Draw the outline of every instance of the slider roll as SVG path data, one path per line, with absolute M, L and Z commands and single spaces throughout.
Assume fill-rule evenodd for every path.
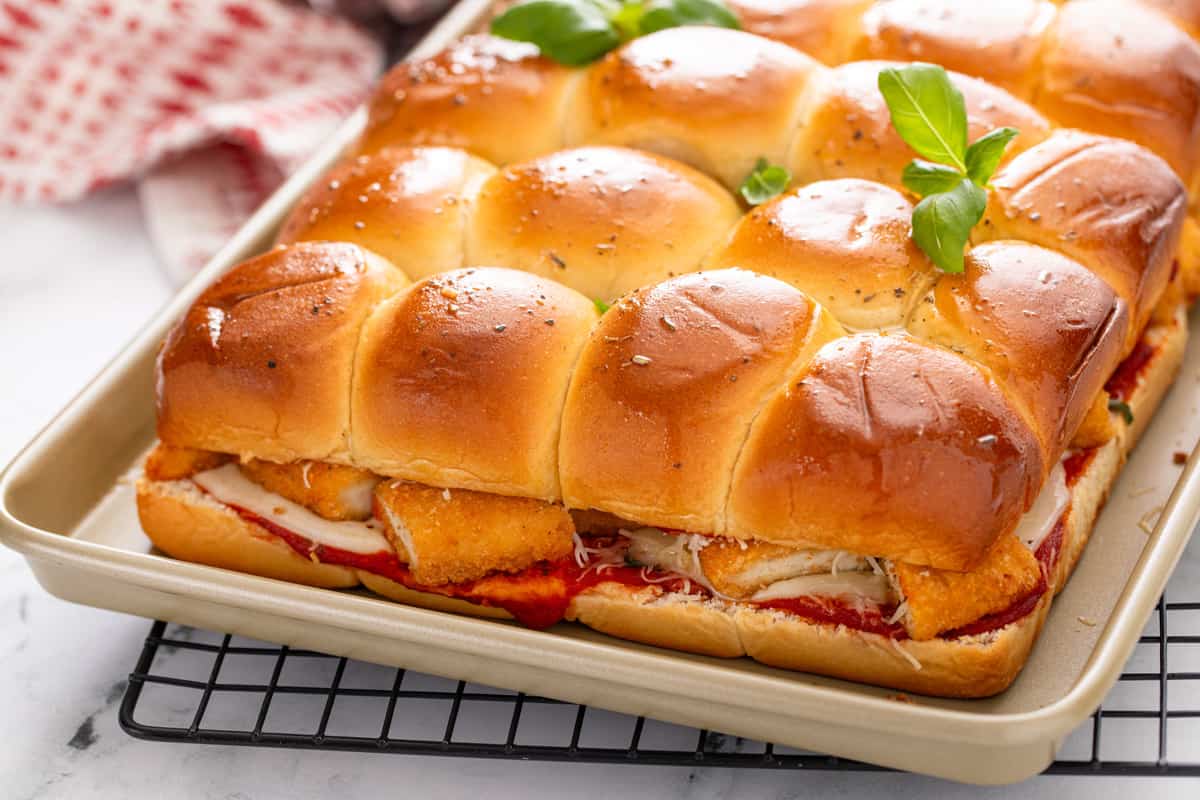
M 734 0 L 734 8 L 747 7 L 742 19 L 743 30 L 783 41 L 831 65 L 879 59 L 932 62 L 1001 87 L 1034 106 L 1054 124 L 1132 140 L 1162 156 L 1190 186 L 1200 175 L 1200 64 L 1200 7 L 1192 0 L 1079 0 L 1051 3 L 1044 0 L 991 0 L 969 3 L 952 0 L 894 0 L 860 3 L 827 0 L 785 0 L 768 13 L 755 8 L 760 0 Z M 857 12 L 857 19 L 845 19 L 846 10 Z M 1029 127 L 1016 124 L 1024 138 Z
M 1043 438 L 1042 450 L 1049 455 L 1062 453 L 1120 360 L 1130 322 L 1127 304 L 1097 275 L 1058 253 L 1021 242 L 1003 241 L 978 246 L 968 253 L 963 275 L 941 275 L 935 288 L 918 303 L 907 328 L 919 337 L 958 351 L 989 367 L 993 375 L 1015 395 Z
M 1130 310 L 1123 355 L 1131 351 L 1173 275 L 1187 199 L 1184 187 L 1166 163 L 1147 150 L 1130 142 L 1061 129 L 1042 145 L 1018 156 L 995 175 L 984 220 L 972 231 L 976 240 L 1019 239 L 1064 253 L 1095 272 L 1116 291 Z
M 644 149 L 684 161 L 734 189 L 740 185 L 761 157 L 781 165 L 800 119 L 803 95 L 811 79 L 823 69 L 816 61 L 790 47 L 763 38 L 723 28 L 689 27 L 664 30 L 629 42 L 588 69 L 586 79 L 568 116 L 567 139 L 569 145 L 608 144 Z
M 469 213 L 480 185 L 496 171 L 492 165 L 460 149 L 437 147 L 399 147 L 350 158 L 327 173 L 303 195 L 284 222 L 277 241 L 286 245 L 298 241 L 351 241 L 389 260 L 414 280 L 463 266 L 463 242 Z
M 593 302 L 563 285 L 523 272 L 490 268 L 469 268 L 429 278 L 381 305 L 366 323 L 359 346 L 352 391 L 353 457 L 355 464 L 384 475 L 443 487 L 460 488 L 553 501 L 559 497 L 556 450 L 563 404 L 573 366 L 597 317 Z
M 601 510 L 638 522 L 706 534 L 720 533 L 732 466 L 754 416 L 770 393 L 797 370 L 817 347 L 843 332 L 831 316 L 800 292 L 774 279 L 742 270 L 721 270 L 680 277 L 637 291 L 608 311 L 589 339 L 573 376 L 564 414 L 560 459 L 564 500 L 568 507 Z
M 466 264 L 496 264 L 523 270 L 569 286 L 591 298 L 610 302 L 636 288 L 698 269 L 703 259 L 742 215 L 732 195 L 713 179 L 676 161 L 640 151 L 614 147 L 587 147 L 566 150 L 506 168 L 482 185 L 466 241 Z
M 811 56 L 824 64 L 835 65 L 850 60 L 850 44 L 861 23 L 861 16 L 876 0 L 726 0 L 726 5 L 737 14 L 743 29 L 764 37 L 785 43 Z
M 1035 97 L 1044 35 L 1055 19 L 1057 8 L 1045 0 L 997 0 L 969 3 L 958 0 L 892 0 L 870 4 L 862 16 L 857 33 L 849 43 L 847 61 L 890 59 L 928 62 L 984 80 L 1027 100 Z
M 376 304 L 408 283 L 404 274 L 384 260 L 353 244 L 307 243 L 277 248 L 236 267 L 203 293 L 167 337 L 157 361 L 158 436 L 168 444 L 287 462 L 304 459 L 346 462 L 349 456 L 350 403 L 346 388 L 350 381 L 360 329 Z
M 754 423 L 735 466 L 728 508 L 728 534 L 734 537 L 871 554 L 909 563 L 959 571 L 973 570 L 1001 535 L 1010 533 L 1039 490 L 1047 468 L 1037 435 L 1004 390 L 981 368 L 954 353 L 901 335 L 860 334 L 828 342 L 800 373 L 770 399 Z
M 570 287 L 593 299 L 607 302 L 644 285 L 699 269 L 703 260 L 741 217 L 741 209 L 728 190 L 711 178 L 679 162 L 645 152 L 613 147 L 590 147 L 565 150 L 508 166 L 501 171 L 460 149 L 440 147 L 388 148 L 371 155 L 358 155 L 332 170 L 302 198 L 281 229 L 279 243 L 329 239 L 352 240 L 386 257 L 414 278 L 422 278 L 464 266 L 496 264 L 529 272 Z
M 1045 44 L 1037 96 L 1038 109 L 1061 126 L 1088 130 L 1138 142 L 1164 159 L 1186 182 L 1194 178 L 1200 161 L 1200 45 L 1166 17 L 1128 0 L 1087 0 L 1062 4 Z
M 861 178 L 898 186 L 903 169 L 913 159 L 913 152 L 894 129 L 886 103 L 877 86 L 879 73 L 884 67 L 901 66 L 898 62 L 871 61 L 852 63 L 824 71 L 813 79 L 802 120 L 790 147 L 786 163 L 796 183 L 803 185 L 820 180 L 838 178 Z M 972 141 L 996 127 L 1010 126 L 1018 129 L 1020 134 L 1005 151 L 1006 158 L 1035 145 L 1049 135 L 1051 125 L 1040 113 L 998 87 L 964 75 L 953 74 L 951 78 L 964 97 L 969 124 L 968 137 Z
M 855 329 L 887 329 L 902 326 L 911 308 L 935 281 L 935 269 L 911 238 L 912 203 L 898 191 L 878 183 L 855 179 L 821 181 L 793 190 L 751 210 L 706 263 L 709 269 L 737 266 L 780 279 L 806 293 L 827 308 L 842 324 Z
M 386 74 L 369 102 L 369 119 L 358 150 L 367 154 L 395 145 L 442 145 L 460 147 L 496 164 L 505 164 L 545 154 L 562 147 L 567 105 L 583 73 L 540 56 L 535 46 L 484 35 L 466 37 L 431 59 L 397 64 Z
M 1127 1 L 1149 9 L 1153 9 L 1165 15 L 1196 39 L 1200 39 L 1200 0 L 1129 0 Z

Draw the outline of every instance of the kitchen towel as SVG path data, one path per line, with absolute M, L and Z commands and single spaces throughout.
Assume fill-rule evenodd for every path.
M 383 49 L 373 36 L 339 16 L 273 0 L 0 0 L 0 200 L 10 202 L 65 202 L 117 181 L 138 180 L 148 227 L 173 278 L 181 281 L 200 267 L 260 202 L 362 99 L 383 65 Z

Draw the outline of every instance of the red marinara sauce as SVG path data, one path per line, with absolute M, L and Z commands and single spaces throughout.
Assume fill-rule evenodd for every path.
M 1140 383 L 1142 375 L 1157 352 L 1157 348 L 1146 340 L 1144 336 L 1138 340 L 1133 350 L 1119 365 L 1105 385 L 1105 389 L 1112 398 L 1123 402 L 1127 402 Z
M 1078 481 L 1093 459 L 1097 450 L 1096 447 L 1073 452 L 1063 460 L 1066 485 L 1071 488 Z
M 791 613 L 813 622 L 839 625 L 900 640 L 908 639 L 907 631 L 900 623 L 887 621 L 895 611 L 895 607 L 855 608 L 837 598 L 800 597 L 763 603 L 762 606 Z M 1035 555 L 1042 568 L 1042 578 L 1032 591 L 1014 601 L 1005 610 L 986 615 L 971 623 L 939 634 L 939 638 L 948 639 L 985 633 L 1002 628 L 1032 613 L 1048 589 L 1046 577 L 1057 566 L 1065 532 L 1065 521 L 1069 508 L 1039 546 Z
M 562 620 L 573 597 L 596 585 L 613 582 L 637 588 L 655 586 L 666 592 L 684 592 L 703 595 L 704 590 L 685 578 L 653 579 L 643 567 L 592 563 L 579 566 L 573 558 L 536 564 L 518 573 L 501 573 L 473 581 L 432 587 L 418 583 L 392 550 L 362 554 L 318 544 L 239 506 L 231 506 L 239 515 L 278 536 L 301 555 L 328 564 L 360 569 L 389 579 L 414 590 L 456 598 L 486 606 L 502 608 L 522 624 L 533 629 L 545 629 Z M 863 606 L 857 608 L 836 597 L 797 597 L 764 602 L 756 605 L 789 613 L 817 623 L 838 625 L 899 640 L 908 639 L 906 629 L 897 622 L 888 622 L 896 607 Z M 940 635 L 944 639 L 984 633 L 1004 627 L 1032 612 L 1048 588 L 1045 577 L 1030 594 L 1013 602 L 1009 608 Z M 1035 552 L 1045 576 L 1057 563 L 1065 528 L 1065 514 Z
M 640 588 L 656 585 L 666 592 L 697 591 L 692 583 L 683 578 L 650 579 L 641 568 L 618 565 L 587 565 L 580 567 L 572 558 L 536 564 L 518 573 L 501 573 L 473 581 L 437 586 L 421 585 L 391 549 L 369 554 L 356 553 L 316 543 L 241 507 L 230 505 L 240 516 L 266 529 L 283 540 L 302 556 L 328 564 L 360 569 L 391 580 L 414 590 L 456 598 L 486 606 L 502 608 L 525 626 L 536 629 L 546 628 L 562 620 L 572 599 L 585 590 L 601 583 L 614 582 Z

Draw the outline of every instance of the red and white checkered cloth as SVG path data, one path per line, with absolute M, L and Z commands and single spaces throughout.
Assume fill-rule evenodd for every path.
M 382 65 L 382 49 L 376 41 L 344 19 L 272 0 L 0 0 L 0 200 L 15 202 L 57 202 L 73 200 L 98 187 L 128 179 L 138 179 L 148 226 L 173 277 L 184 278 L 202 264 L 268 194 L 361 100 Z

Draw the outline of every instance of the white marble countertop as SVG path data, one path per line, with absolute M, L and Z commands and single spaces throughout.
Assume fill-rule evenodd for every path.
M 131 739 L 117 727 L 116 708 L 149 625 L 145 620 L 63 603 L 41 590 L 18 554 L 0 548 L 0 742 L 0 798 L 277 798 L 375 796 L 459 798 L 637 798 L 975 797 L 1050 798 L 1198 797 L 1200 781 L 1156 778 L 1041 777 L 1016 787 L 982 790 L 909 775 L 574 765 L 160 744 Z M 0 461 L 1 465 L 128 341 L 172 291 L 150 251 L 133 191 L 112 190 L 65 209 L 0 209 L 0 225 L 6 245 L 0 270 L 0 353 L 3 357 L 6 391 L 0 405 Z M 1175 731 L 1194 761 L 1200 760 L 1200 724 Z M 1200 565 L 1200 537 L 1186 557 L 1192 575 Z

